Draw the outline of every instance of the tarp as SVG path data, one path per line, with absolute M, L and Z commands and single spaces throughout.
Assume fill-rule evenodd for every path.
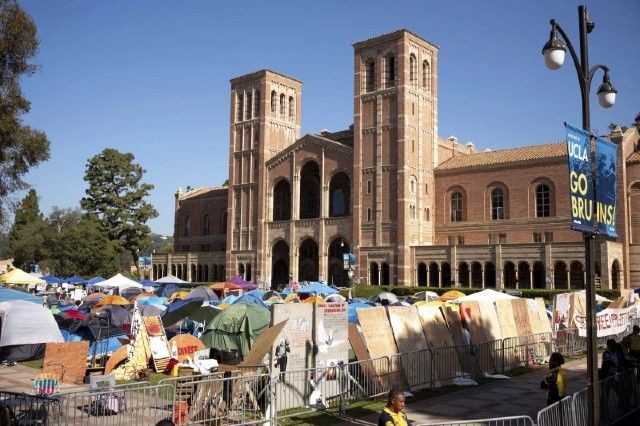
M 71 284 L 86 284 L 87 282 L 84 278 L 77 276 L 71 276 L 71 277 L 64 279 L 64 282 Z
M 479 292 L 468 295 L 456 299 L 455 298 L 456 302 L 477 301 L 492 301 L 504 299 L 517 299 L 518 297 L 507 294 L 490 289 L 486 289 Z
M 49 284 L 61 284 L 65 281 L 63 279 L 56 277 L 52 275 L 46 275 L 39 278 L 43 279 L 45 281 Z
M 160 287 L 154 291 L 155 294 L 161 297 L 169 297 L 174 293 L 179 291 L 179 287 L 174 283 L 169 283 Z
M 236 276 L 230 279 L 229 282 L 235 284 L 239 286 L 244 290 L 253 290 L 257 288 L 257 286 L 250 282 L 243 279 L 241 275 L 236 275 Z
M 33 295 L 29 293 L 0 286 L 0 302 L 16 300 L 22 300 L 42 304 L 43 302 L 43 297 Z
M 91 286 L 102 282 L 106 279 L 100 276 L 98 276 L 92 278 L 87 281 L 87 285 Z
M 52 342 L 62 342 L 63 338 L 56 322 L 51 312 L 40 304 L 19 300 L 14 300 L 0 303 L 0 347 L 14 345 L 36 344 Z
M 163 284 L 173 283 L 174 284 L 179 284 L 188 283 L 188 281 L 185 281 L 179 278 L 172 275 L 168 275 L 155 281 L 156 283 Z
M 329 295 L 338 293 L 339 291 L 325 284 L 318 282 L 312 282 L 299 289 L 296 293 L 308 294 L 325 295 Z
M 9 284 L 21 285 L 36 284 L 46 284 L 46 281 L 31 275 L 18 268 L 16 268 L 0 276 L 0 283 Z
M 140 288 L 144 287 L 137 282 L 130 279 L 118 273 L 114 276 L 106 280 L 99 283 L 98 285 L 101 287 L 118 288 L 118 291 L 121 292 L 126 288 L 133 287 Z

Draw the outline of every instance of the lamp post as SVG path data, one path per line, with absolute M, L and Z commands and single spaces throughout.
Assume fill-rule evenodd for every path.
M 578 7 L 579 20 L 580 58 L 579 59 L 571 42 L 562 28 L 553 18 L 550 22 L 551 28 L 549 41 L 544 45 L 542 52 L 545 58 L 545 64 L 550 70 L 555 70 L 561 67 L 564 61 L 565 53 L 568 48 L 575 66 L 581 92 L 582 108 L 582 126 L 585 131 L 591 134 L 589 96 L 592 79 L 596 71 L 600 69 L 604 71 L 603 80 L 597 91 L 600 105 L 605 108 L 613 106 L 617 92 L 609 80 L 608 67 L 599 64 L 589 69 L 588 44 L 587 36 L 595 27 L 594 22 L 589 19 L 586 6 L 582 5 Z M 599 417 L 599 407 L 598 376 L 596 344 L 597 331 L 595 321 L 595 265 L 592 256 L 596 234 L 592 232 L 583 232 L 585 251 L 586 281 L 585 285 L 586 295 L 587 355 L 588 387 L 588 425 L 597 425 Z M 595 163 L 591 160 L 592 168 Z M 558 39 L 558 32 L 562 39 Z

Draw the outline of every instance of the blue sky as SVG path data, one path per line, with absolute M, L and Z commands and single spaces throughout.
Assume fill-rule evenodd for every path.
M 401 28 L 408 28 L 439 45 L 439 136 L 456 135 L 461 142 L 473 141 L 480 150 L 553 142 L 564 139 L 562 122 L 581 124 L 579 87 L 570 57 L 559 71 L 546 70 L 540 50 L 549 37 L 549 18 L 557 18 L 578 49 L 578 4 L 570 1 L 289 1 L 146 1 L 24 0 L 19 3 L 36 20 L 41 44 L 37 59 L 42 71 L 22 82 L 25 93 L 33 107 L 25 122 L 46 132 L 51 142 L 51 159 L 30 172 L 26 179 L 39 193 L 41 209 L 47 214 L 52 206 L 77 208 L 87 186 L 83 179 L 87 159 L 109 147 L 133 154 L 146 170 L 145 181 L 156 186 L 149 199 L 161 215 L 149 223 L 154 233 L 173 234 L 173 195 L 178 187 L 216 186 L 224 182 L 228 174 L 229 108 L 229 78 L 267 67 L 303 81 L 302 133 L 345 129 L 353 120 L 353 42 Z M 640 106 L 640 0 L 586 1 L 596 28 L 589 37 L 591 64 L 601 63 L 610 66 L 612 82 L 619 92 L 616 105 L 607 111 L 599 107 L 595 93 L 602 77 L 599 73 L 592 86 L 592 129 L 605 134 L 609 122 L 631 123 Z

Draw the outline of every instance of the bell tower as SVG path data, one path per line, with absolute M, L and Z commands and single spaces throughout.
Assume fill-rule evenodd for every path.
M 433 244 L 434 181 L 433 170 L 438 161 L 437 138 L 437 46 L 407 30 L 404 29 L 354 44 L 355 61 L 354 78 L 354 197 L 353 215 L 354 219 L 354 246 L 359 247 L 358 262 L 362 277 L 367 270 L 367 282 L 371 284 L 410 285 L 417 281 L 411 263 L 410 246 Z

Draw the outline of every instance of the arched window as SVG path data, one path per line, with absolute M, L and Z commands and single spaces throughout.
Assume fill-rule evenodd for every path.
M 504 189 L 497 187 L 499 188 L 494 188 L 491 192 L 491 214 L 492 220 L 500 220 L 505 218 L 504 205 Z
M 414 85 L 415 85 L 416 79 L 416 70 L 417 72 L 416 66 L 417 68 L 416 62 L 416 58 L 414 54 L 410 54 L 410 82 Z
M 425 195 L 429 194 L 428 193 L 428 183 L 425 183 Z
M 536 217 L 551 217 L 551 204 L 550 189 L 547 184 L 539 184 L 536 188 L 535 192 L 536 196 Z
M 463 220 L 463 197 L 461 193 L 457 191 L 451 194 L 451 222 L 458 222 Z
M 252 111 L 253 107 L 252 100 L 252 96 L 251 92 L 248 92 L 246 96 L 245 109 L 245 115 L 246 119 L 251 119 L 252 117 Z
M 271 112 L 275 114 L 276 110 L 277 95 L 275 91 L 272 91 L 271 93 L 271 97 L 270 106 Z
M 424 59 L 422 66 L 422 82 L 423 88 L 427 90 L 427 92 L 430 92 L 430 82 L 431 76 L 430 65 L 428 61 Z
M 412 153 L 415 153 L 415 141 L 413 138 L 411 142 L 412 149 Z
M 428 210 L 429 209 L 425 208 L 423 210 L 423 220 L 428 221 Z
M 371 209 L 369 208 L 367 208 L 367 221 L 371 221 Z
M 295 115 L 295 102 L 293 97 L 291 95 L 289 98 L 289 119 L 292 120 L 294 119 Z
M 261 92 L 258 90 L 256 90 L 255 93 L 254 108 L 254 112 L 253 117 L 255 118 L 260 116 L 261 110 Z
M 416 182 L 415 177 L 412 176 L 410 179 L 410 191 L 413 195 L 416 191 Z
M 236 116 L 236 121 L 242 121 L 243 119 L 244 105 L 244 97 L 242 93 L 238 93 L 237 95 Z
M 429 221 L 430 221 L 430 210 L 428 207 L 426 210 L 426 220 Z
M 202 224 L 202 235 L 210 235 L 210 225 L 209 214 L 205 214 L 203 215 Z
M 367 183 L 367 194 L 370 194 L 371 192 L 371 180 L 368 180 Z
M 286 108 L 286 98 L 284 94 L 281 94 L 280 97 L 280 116 L 283 117 L 285 116 Z
M 395 75 L 395 57 L 391 55 L 386 58 L 385 65 L 385 81 L 386 79 L 385 87 L 394 87 L 396 78 Z
M 365 79 L 366 83 L 365 90 L 367 92 L 371 92 L 375 90 L 375 62 L 374 60 L 370 60 L 366 65 Z
M 185 236 L 189 236 L 191 233 L 191 220 L 190 216 L 186 216 L 185 220 L 184 235 Z

